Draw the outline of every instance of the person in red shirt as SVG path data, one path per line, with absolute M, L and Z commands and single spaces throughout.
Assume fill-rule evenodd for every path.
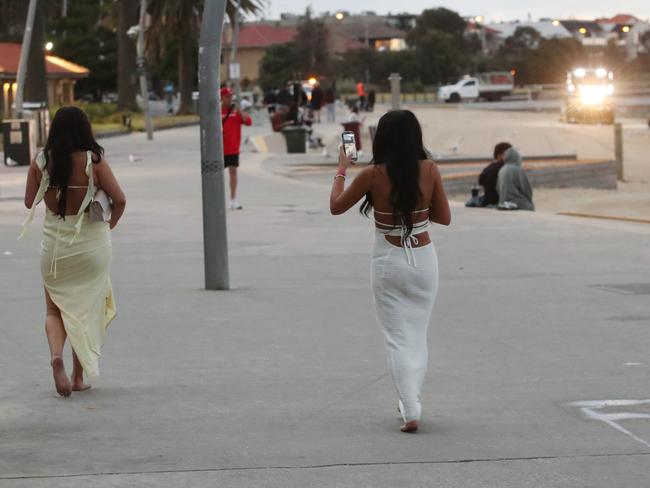
M 241 129 L 242 125 L 252 126 L 252 118 L 247 114 L 241 110 L 237 104 L 233 102 L 233 94 L 230 88 L 225 87 L 220 90 L 224 157 L 224 166 L 228 168 L 230 181 L 230 209 L 243 209 L 236 197 L 237 183 L 237 169 L 239 166 L 239 158 L 241 139 Z

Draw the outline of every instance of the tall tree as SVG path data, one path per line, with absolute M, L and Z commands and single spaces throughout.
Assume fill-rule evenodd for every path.
M 91 95 L 95 100 L 100 101 L 102 92 L 116 92 L 117 82 L 117 38 L 114 19 L 110 12 L 114 9 L 112 5 L 104 6 L 96 0 L 75 0 L 74 2 L 68 1 L 68 16 L 60 17 L 61 10 L 59 7 L 46 23 L 47 41 L 54 42 L 54 54 L 89 68 L 89 76 L 80 80 L 75 84 L 75 93 L 78 97 Z
M 175 39 L 178 43 L 178 74 L 180 98 L 179 113 L 190 113 L 192 102 L 191 96 L 195 85 L 198 35 L 200 24 L 200 12 L 202 12 L 203 0 L 151 0 L 149 11 L 151 15 L 151 26 L 148 32 L 148 37 L 164 38 L 169 44 Z M 244 12 L 255 13 L 261 8 L 261 0 L 241 0 L 240 7 Z M 227 13 L 232 22 L 234 16 L 236 0 L 229 0 L 227 7 Z
M 466 21 L 457 13 L 445 8 L 436 8 L 423 11 L 416 21 L 416 26 L 407 35 L 407 42 L 415 50 L 420 66 L 420 73 L 421 81 L 425 83 L 437 83 L 451 81 L 458 77 L 469 66 L 473 45 L 465 37 Z
M 117 16 L 117 35 L 118 53 L 117 60 L 118 68 L 118 108 L 129 110 L 137 110 L 136 96 L 137 88 L 136 47 L 134 40 L 128 37 L 127 32 L 130 27 L 139 23 L 138 10 L 139 2 L 136 0 L 116 0 L 115 4 Z
M 43 2 L 38 2 L 36 9 L 27 66 L 27 74 L 25 86 L 25 101 L 43 103 L 48 104 L 46 66 L 45 62 L 44 41 L 43 8 Z

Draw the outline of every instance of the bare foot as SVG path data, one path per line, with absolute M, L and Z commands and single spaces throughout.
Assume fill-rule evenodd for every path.
M 400 430 L 405 433 L 415 433 L 417 432 L 419 427 L 417 421 L 409 421 L 411 422 L 407 422 L 400 427 Z
M 84 383 L 83 380 L 75 381 L 77 380 L 72 380 L 72 391 L 77 391 L 77 392 L 89 390 L 92 386 L 89 384 Z
M 85 391 L 90 389 L 92 385 L 84 383 L 83 378 L 83 372 L 79 374 L 73 368 L 73 372 L 70 379 L 72 386 L 72 391 Z
M 63 359 L 59 356 L 57 356 L 52 359 L 51 363 L 56 390 L 58 394 L 64 397 L 67 397 L 71 395 L 72 389 L 70 382 L 66 374 Z

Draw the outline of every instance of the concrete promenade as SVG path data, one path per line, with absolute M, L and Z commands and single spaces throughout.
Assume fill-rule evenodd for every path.
M 371 224 L 354 212 L 334 218 L 327 211 L 331 175 L 318 179 L 287 176 L 286 157 L 267 154 L 244 154 L 241 176 L 242 211 L 228 212 L 232 291 L 204 292 L 203 273 L 198 127 L 162 131 L 151 144 L 140 134 L 104 140 L 108 157 L 128 196 L 127 212 L 113 236 L 113 277 L 119 316 L 111 326 L 100 367 L 102 372 L 90 391 L 61 400 L 53 389 L 43 328 L 44 309 L 38 265 L 39 216 L 24 241 L 15 241 L 25 211 L 21 203 L 24 168 L 0 169 L 0 367 L 0 488 L 93 487 L 499 487 L 647 487 L 650 461 L 650 226 L 639 224 L 572 219 L 540 213 L 510 213 L 454 207 L 452 227 L 431 230 L 440 260 L 440 293 L 430 330 L 430 364 L 424 392 L 422 431 L 416 435 L 401 434 L 380 332 L 375 324 L 369 282 L 369 254 L 373 233 Z

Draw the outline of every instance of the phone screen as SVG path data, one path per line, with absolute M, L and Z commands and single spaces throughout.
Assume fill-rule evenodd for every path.
M 355 137 L 354 132 L 348 131 L 342 132 L 342 141 L 344 150 L 347 156 L 351 158 L 352 161 L 357 161 L 357 156 L 358 158 L 356 147 Z

